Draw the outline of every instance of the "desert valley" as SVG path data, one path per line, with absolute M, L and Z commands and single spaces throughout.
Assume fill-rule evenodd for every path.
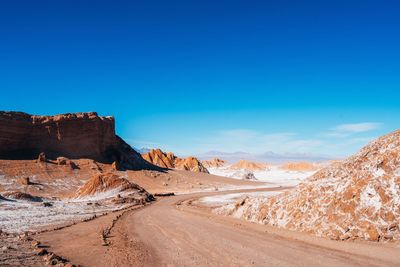
M 75 113 L 52 116 L 37 116 L 19 112 L 0 112 L 0 266 L 273 266 L 400 266 L 400 131 L 390 133 L 370 143 L 351 158 L 314 162 L 303 161 L 276 163 L 248 161 L 244 159 L 233 162 L 220 158 L 177 157 L 173 152 L 165 152 L 160 149 L 150 149 L 140 154 L 115 133 L 115 118 L 100 116 L 96 113 Z

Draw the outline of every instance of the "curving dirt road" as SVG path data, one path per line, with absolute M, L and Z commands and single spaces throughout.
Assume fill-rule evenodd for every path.
M 112 231 L 109 240 L 112 244 L 108 247 L 101 247 L 97 232 L 103 221 L 107 221 L 106 217 L 99 220 L 81 224 L 56 232 L 42 235 L 41 240 L 50 246 L 53 251 L 68 258 L 73 262 L 85 266 L 400 266 L 400 249 L 389 245 L 348 242 L 337 242 L 241 221 L 234 219 L 211 214 L 207 208 L 196 206 L 191 200 L 216 193 L 198 193 L 164 198 L 149 206 L 135 211 L 125 213 L 118 221 Z

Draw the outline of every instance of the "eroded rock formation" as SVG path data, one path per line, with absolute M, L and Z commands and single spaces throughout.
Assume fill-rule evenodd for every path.
M 123 178 L 121 178 L 117 175 L 110 173 L 100 174 L 94 176 L 83 185 L 77 192 L 76 197 L 82 197 L 91 196 L 99 193 L 103 193 L 112 190 L 118 190 L 114 193 L 122 192 L 128 190 L 142 190 L 142 188 L 135 184 L 134 184 Z
M 223 160 L 218 158 L 215 158 L 211 160 L 203 160 L 202 163 L 204 167 L 209 168 L 216 168 L 224 166 L 226 163 L 227 162 Z
M 183 158 L 179 158 L 175 156 L 172 152 L 165 153 L 159 149 L 154 149 L 149 152 L 142 155 L 144 159 L 153 164 L 163 168 L 173 168 L 177 169 L 190 171 L 197 172 L 209 173 L 208 171 L 198 159 L 194 157 Z
M 119 137 L 115 133 L 115 122 L 113 117 L 106 117 L 98 116 L 96 112 L 84 113 L 65 114 L 53 116 L 37 116 L 19 112 L 0 112 L 0 159 L 40 159 L 40 161 L 46 161 L 46 159 L 55 159 L 58 157 L 66 157 L 70 159 L 88 158 L 105 163 L 111 163 L 116 161 L 125 168 L 136 169 L 151 168 L 151 165 L 142 159 L 140 155 L 135 151 Z
M 216 211 L 223 213 L 270 225 L 311 233 L 321 236 L 342 240 L 351 239 L 364 239 L 373 241 L 384 240 L 400 240 L 400 130 L 382 137 L 366 146 L 355 155 L 341 162 L 335 163 L 321 170 L 301 184 L 294 190 L 269 198 L 246 198 L 240 205 L 224 207 Z
M 141 155 L 143 158 L 149 162 L 160 167 L 165 168 L 175 168 L 175 161 L 177 157 L 172 153 L 170 152 L 165 154 L 162 150 L 158 149 L 153 149 L 149 152 Z
M 187 157 L 189 158 L 180 159 L 182 158 L 177 158 L 175 161 L 175 168 L 179 169 L 184 170 L 195 172 L 209 173 L 209 172 L 202 164 L 197 158 L 193 157 Z

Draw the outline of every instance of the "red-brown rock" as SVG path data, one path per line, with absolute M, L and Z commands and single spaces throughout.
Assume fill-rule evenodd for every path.
M 117 189 L 121 192 L 129 189 L 138 190 L 142 190 L 142 188 L 135 184 L 128 181 L 128 180 L 111 173 L 104 174 L 99 174 L 94 176 L 83 185 L 78 191 L 76 195 L 78 197 L 83 197 L 93 195 L 99 193 L 105 192 L 110 190 Z
M 153 149 L 147 153 L 142 155 L 144 159 L 153 164 L 163 168 L 172 168 L 196 172 L 200 172 L 209 173 L 208 171 L 198 159 L 194 157 L 182 158 L 177 157 L 171 152 L 166 153 L 159 149 Z
M 204 167 L 209 168 L 215 168 L 224 166 L 226 163 L 227 162 L 223 160 L 218 158 L 215 158 L 211 160 L 203 160 L 202 163 Z
M 98 116 L 96 112 L 85 113 L 65 114 L 53 116 L 37 116 L 19 112 L 0 112 L 0 159 L 37 159 L 42 162 L 48 159 L 55 159 L 58 157 L 66 157 L 72 159 L 88 158 L 104 163 L 111 163 L 117 160 L 124 168 L 135 169 L 148 169 L 153 167 L 142 159 L 140 155 L 135 151 L 119 137 L 115 133 L 115 122 L 113 117 L 106 117 Z M 45 156 L 37 157 L 43 152 Z

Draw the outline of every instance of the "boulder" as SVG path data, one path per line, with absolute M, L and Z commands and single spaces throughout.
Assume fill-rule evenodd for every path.
M 23 185 L 32 185 L 32 182 L 31 182 L 29 177 L 23 177 L 21 178 L 20 178 L 17 180 L 18 184 Z
M 44 152 L 41 152 L 38 156 L 38 157 L 37 161 L 40 162 L 46 162 L 46 156 Z

